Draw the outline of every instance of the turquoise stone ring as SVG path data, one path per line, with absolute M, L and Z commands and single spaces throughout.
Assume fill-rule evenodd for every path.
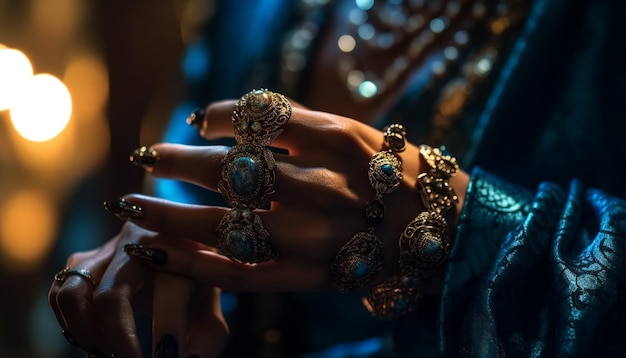
M 272 259 L 277 256 L 269 242 L 269 233 L 264 228 L 260 217 L 254 211 L 233 209 L 224 216 L 221 221 L 216 230 L 218 235 L 217 248 L 222 254 L 237 262 L 247 264 L 264 262 Z
M 221 253 L 235 261 L 242 263 L 256 263 L 266 261 L 277 256 L 269 243 L 269 234 L 264 228 L 260 218 L 253 210 L 265 205 L 274 191 L 276 162 L 269 147 L 277 136 L 283 131 L 282 126 L 291 118 L 292 108 L 290 102 L 283 95 L 264 89 L 255 89 L 242 96 L 236 105 L 231 117 L 236 143 L 228 152 L 222 162 L 221 176 L 217 188 L 232 209 L 223 218 L 216 230 L 218 238 L 217 248 Z
M 255 89 L 244 95 L 238 102 L 231 118 L 235 133 L 235 138 L 238 144 L 257 144 L 265 146 L 269 146 L 272 142 L 282 131 L 282 127 L 289 119 L 292 112 L 292 108 L 290 103 L 285 96 L 265 89 Z
M 259 207 L 266 203 L 269 198 L 274 192 L 275 170 L 275 160 L 270 150 L 265 146 L 251 145 L 236 145 L 230 149 L 223 161 L 221 176 L 221 180 L 218 184 L 218 189 L 228 203 L 234 208 L 247 209 L 254 209 Z

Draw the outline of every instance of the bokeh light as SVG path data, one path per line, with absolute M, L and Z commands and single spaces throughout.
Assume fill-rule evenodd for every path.
M 19 134 L 29 140 L 36 142 L 50 140 L 59 134 L 67 125 L 70 119 L 72 108 L 72 99 L 66 86 L 55 76 L 48 74 L 38 74 L 27 79 L 23 86 L 19 87 L 17 95 L 13 98 L 10 109 L 12 123 Z
M 52 245 L 57 229 L 57 222 L 56 211 L 51 203 L 44 194 L 31 190 L 22 190 L 16 192 L 7 199 L 0 208 L 0 249 L 6 260 L 1 261 L 26 265 L 32 265 L 42 260 L 48 253 Z
M 63 81 L 67 87 L 72 96 L 73 102 L 72 107 L 75 118 L 90 120 L 95 116 L 103 113 L 108 99 L 109 91 L 108 74 L 106 64 L 99 58 L 95 55 L 89 54 L 83 54 L 70 59 L 63 76 Z
M 20 87 L 24 85 L 33 74 L 33 69 L 29 60 L 25 54 L 18 50 L 8 48 L 0 44 L 0 111 L 8 109 L 19 90 Z

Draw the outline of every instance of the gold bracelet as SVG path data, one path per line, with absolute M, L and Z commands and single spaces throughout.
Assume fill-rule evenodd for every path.
M 439 148 L 432 148 L 426 145 L 420 145 L 420 153 L 430 167 L 428 171 L 419 175 L 417 182 L 421 198 L 427 210 L 418 214 L 406 227 L 399 240 L 399 273 L 387 279 L 380 284 L 371 288 L 369 296 L 363 299 L 363 303 L 370 313 L 377 316 L 386 317 L 392 317 L 402 315 L 414 310 L 422 296 L 422 287 L 425 279 L 432 275 L 446 260 L 450 251 L 451 244 L 445 215 L 458 201 L 458 197 L 449 183 L 449 179 L 456 174 L 459 168 L 455 158 L 446 154 Z
M 331 262 L 330 275 L 332 287 L 341 292 L 355 291 L 367 287 L 374 279 L 377 274 L 382 270 L 384 262 L 383 245 L 382 241 L 376 234 L 373 227 L 384 220 L 385 212 L 385 206 L 382 200 L 383 195 L 395 191 L 402 181 L 402 167 L 401 162 L 396 153 L 403 151 L 406 146 L 406 133 L 404 127 L 398 124 L 394 124 L 384 128 L 384 146 L 383 150 L 374 154 L 369 162 L 368 175 L 369 182 L 375 192 L 375 196 L 365 204 L 365 217 L 368 227 L 365 231 L 361 231 L 352 236 L 340 249 Z

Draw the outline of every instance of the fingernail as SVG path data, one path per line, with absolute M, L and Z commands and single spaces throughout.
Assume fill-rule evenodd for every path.
M 173 336 L 168 334 L 160 340 L 156 347 L 154 358 L 179 358 L 178 346 L 176 341 Z
M 123 248 L 124 252 L 131 256 L 136 257 L 153 264 L 166 264 L 168 257 L 166 252 L 161 250 L 151 248 L 147 248 L 140 244 L 126 244 Z
M 131 163 L 135 164 L 136 166 L 151 167 L 155 165 L 160 159 L 157 152 L 151 148 L 144 146 L 136 149 L 131 153 L 129 158 Z
M 206 111 L 202 108 L 197 108 L 187 117 L 186 122 L 189 125 L 193 127 L 198 129 L 202 127 L 202 121 L 204 117 Z
M 130 219 L 139 219 L 143 218 L 144 214 L 142 207 L 138 205 L 127 202 L 124 198 L 114 201 L 106 201 L 103 203 L 105 210 L 109 211 L 118 218 L 123 221 Z
M 68 344 L 74 346 L 78 346 L 76 341 L 71 333 L 67 330 L 63 330 L 62 333 L 66 339 Z

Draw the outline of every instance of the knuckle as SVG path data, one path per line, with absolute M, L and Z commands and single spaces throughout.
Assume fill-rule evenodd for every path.
M 101 290 L 94 293 L 93 300 L 93 304 L 96 309 L 100 311 L 116 311 L 119 306 L 121 301 L 121 297 L 116 291 L 112 290 Z
M 77 265 L 77 263 L 84 261 L 86 257 L 89 253 L 89 251 L 79 251 L 81 252 L 76 252 L 71 254 L 66 261 L 66 266 L 68 267 L 72 267 Z
M 326 170 L 318 173 L 315 178 L 315 182 L 318 189 L 315 196 L 313 197 L 317 205 L 322 207 L 331 212 L 342 212 L 354 210 L 359 206 L 359 198 L 354 191 L 349 188 L 345 175 Z
M 336 151 L 347 154 L 357 152 L 363 149 L 363 139 L 358 135 L 359 131 L 350 122 L 344 121 L 339 121 L 329 125 L 328 138 L 328 143 L 333 146 Z
M 56 304 L 63 310 L 80 307 L 80 304 L 84 296 L 80 294 L 75 286 L 71 286 L 65 285 L 57 291 L 55 296 Z M 49 298 L 52 299 L 52 297 Z

